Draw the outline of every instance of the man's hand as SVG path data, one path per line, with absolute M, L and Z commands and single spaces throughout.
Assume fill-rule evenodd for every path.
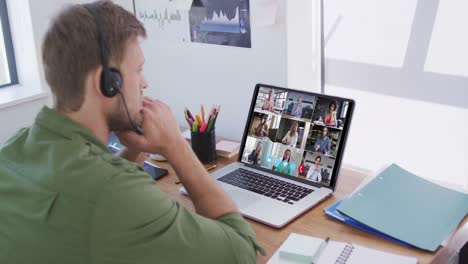
M 153 153 L 161 154 L 164 156 L 168 155 L 171 151 L 177 151 L 172 146 L 176 145 L 179 141 L 183 141 L 183 137 L 181 136 L 179 127 L 169 107 L 159 100 L 153 100 L 147 97 L 146 96 L 143 103 L 142 116 L 142 127 L 144 131 L 144 135 L 139 135 L 132 131 L 121 132 L 117 134 L 122 144 L 124 145 L 133 151 Z

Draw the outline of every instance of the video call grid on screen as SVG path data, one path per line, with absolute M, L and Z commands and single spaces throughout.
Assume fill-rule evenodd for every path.
M 347 118 L 349 102 L 345 100 L 338 100 L 334 98 L 316 96 L 298 92 L 266 87 L 260 87 L 255 102 L 254 112 L 251 117 L 241 161 L 256 166 L 317 183 L 323 186 L 330 186 L 336 159 L 342 137 L 343 127 Z

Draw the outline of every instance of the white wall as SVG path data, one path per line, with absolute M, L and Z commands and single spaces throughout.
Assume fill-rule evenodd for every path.
M 257 9 L 258 5 L 251 5 L 252 48 L 242 48 L 196 43 L 185 43 L 158 39 L 158 35 L 150 34 L 156 31 L 152 27 L 147 28 L 149 34 L 148 38 L 142 45 L 146 55 L 145 72 L 146 78 L 150 85 L 146 93 L 151 96 L 161 99 L 170 105 L 180 124 L 187 126 L 183 114 L 185 105 L 193 112 L 200 113 L 200 104 L 204 103 L 206 110 L 214 104 L 221 104 L 221 111 L 217 120 L 216 133 L 225 137 L 240 140 L 243 132 L 255 84 L 261 82 L 283 86 L 287 84 L 286 30 L 284 18 L 286 13 L 283 3 L 278 13 L 277 24 L 270 26 L 257 26 L 256 15 L 263 11 Z
M 344 163 L 374 171 L 386 163 L 395 162 L 421 176 L 464 186 L 468 186 L 468 167 L 466 150 L 468 149 L 468 125 L 466 121 L 468 117 L 468 73 L 466 65 L 468 56 L 468 37 L 457 30 L 467 19 L 468 3 L 464 1 L 412 0 L 385 0 L 381 1 L 365 0 L 346 1 L 340 0 L 326 0 L 325 5 L 325 20 L 326 92 L 354 98 L 357 102 L 355 117 L 352 125 Z
M 287 47 L 287 66 L 288 78 L 287 85 L 292 88 L 303 90 L 316 91 L 320 91 L 322 83 L 321 77 L 322 73 L 320 56 L 321 58 L 321 41 L 320 29 L 321 19 L 321 0 L 295 0 L 293 1 L 284 1 L 288 4 L 286 5 Z

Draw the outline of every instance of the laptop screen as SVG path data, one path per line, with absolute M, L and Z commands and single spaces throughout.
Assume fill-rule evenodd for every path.
M 242 155 L 240 161 L 287 176 L 299 179 L 305 183 L 314 183 L 323 186 L 334 187 L 337 173 L 339 169 L 342 150 L 344 146 L 346 135 L 354 104 L 353 100 L 269 86 L 259 85 L 256 90 L 252 104 L 254 105 L 251 111 L 244 142 Z

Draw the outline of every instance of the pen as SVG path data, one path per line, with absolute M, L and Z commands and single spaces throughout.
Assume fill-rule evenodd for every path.
M 213 115 L 215 114 L 215 108 L 213 105 L 210 111 L 210 114 Z
M 208 124 L 207 131 L 211 131 L 212 127 L 213 127 L 215 118 L 212 116 L 211 116 Z
M 201 104 L 201 108 L 202 122 L 205 122 L 205 114 L 203 104 Z
M 214 127 L 216 121 L 219 113 L 219 107 L 217 112 L 216 110 L 216 113 L 214 117 L 213 126 Z
M 199 122 L 195 121 L 192 126 L 192 131 L 194 132 L 198 132 L 198 123 Z
M 319 248 L 315 254 L 314 255 L 312 259 L 312 264 L 315 264 L 322 253 L 324 249 L 327 245 L 329 241 L 330 238 L 328 236 L 321 244 Z
M 212 170 L 216 168 L 216 164 L 213 164 L 207 167 L 206 168 L 208 171 Z

